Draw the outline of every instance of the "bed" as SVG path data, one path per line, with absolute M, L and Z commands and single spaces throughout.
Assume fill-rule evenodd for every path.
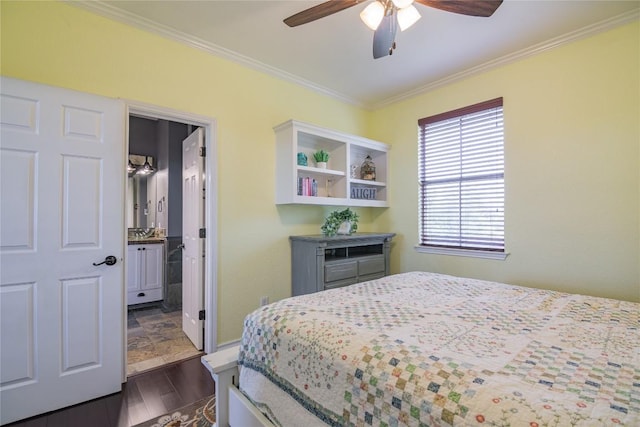
M 482 426 L 567 426 L 640 425 L 640 304 L 422 272 L 409 272 L 319 293 L 290 298 L 262 307 L 246 317 L 240 345 L 202 358 L 216 380 L 218 399 L 218 425 L 240 427 L 254 425 L 303 426 Z

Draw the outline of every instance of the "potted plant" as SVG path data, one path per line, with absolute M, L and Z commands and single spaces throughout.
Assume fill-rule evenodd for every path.
M 327 163 L 329 159 L 329 153 L 324 150 L 321 149 L 313 154 L 314 159 L 318 168 L 325 168 L 327 167 Z
M 324 235 L 329 236 L 333 236 L 337 234 L 345 234 L 349 235 L 352 233 L 357 231 L 357 225 L 359 218 L 359 216 L 349 208 L 345 208 L 347 209 L 334 211 L 329 214 L 321 228 Z

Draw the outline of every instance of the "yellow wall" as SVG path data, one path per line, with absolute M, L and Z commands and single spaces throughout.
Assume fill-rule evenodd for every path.
M 627 25 L 464 80 L 376 111 L 371 118 L 372 137 L 392 143 L 391 208 L 380 216 L 388 228 L 400 233 L 392 252 L 393 271 L 426 270 L 537 287 L 640 301 L 640 55 L 640 38 L 638 21 Z M 506 261 L 497 261 L 417 253 L 413 248 L 417 241 L 417 195 L 416 137 L 417 119 L 500 96 L 504 97 L 505 135 L 505 182 L 506 248 L 510 254 Z
M 364 133 L 367 112 L 336 100 L 157 36 L 108 20 L 75 7 L 56 2 L 13 2 L 1 1 L 1 75 L 9 76 L 116 98 L 128 99 L 216 118 L 218 128 L 218 234 L 219 238 L 218 277 L 218 341 L 222 343 L 239 338 L 244 316 L 259 305 L 259 296 L 266 295 L 273 301 L 290 296 L 290 256 L 288 236 L 295 234 L 318 234 L 327 213 L 336 208 L 283 206 L 275 206 L 275 137 L 271 127 L 292 118 L 352 133 Z M 360 231 L 375 231 L 366 210 L 362 209 Z
M 290 296 L 290 267 L 289 234 L 317 234 L 326 214 L 335 208 L 274 205 L 274 126 L 291 118 L 367 136 L 391 143 L 390 209 L 359 209 L 361 231 L 393 231 L 398 233 L 392 252 L 393 272 L 420 269 L 627 299 L 638 299 L 640 252 L 640 195 L 638 23 L 626 26 L 469 79 L 372 113 L 208 54 L 64 4 L 1 1 L 1 74 L 111 97 L 123 98 L 216 118 L 218 126 L 218 296 L 219 344 L 239 338 L 244 316 L 258 305 L 260 295 L 268 295 L 272 301 Z M 503 262 L 419 254 L 413 251 L 417 233 L 416 119 L 497 96 L 505 98 L 506 157 L 507 161 L 506 229 L 509 258 Z

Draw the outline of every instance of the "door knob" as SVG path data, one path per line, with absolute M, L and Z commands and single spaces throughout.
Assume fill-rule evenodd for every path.
M 94 266 L 98 266 L 104 264 L 108 265 L 109 266 L 116 264 L 117 260 L 118 259 L 114 256 L 110 255 L 105 258 L 105 260 L 99 263 L 93 263 Z

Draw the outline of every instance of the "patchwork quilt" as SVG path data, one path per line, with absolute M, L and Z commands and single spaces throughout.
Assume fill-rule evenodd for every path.
M 594 426 L 615 425 L 640 426 L 640 304 L 414 271 L 324 292 L 286 299 L 258 309 L 245 319 L 240 355 L 240 388 L 276 425 L 391 426 Z M 292 407 L 303 407 L 303 412 L 294 412 Z

